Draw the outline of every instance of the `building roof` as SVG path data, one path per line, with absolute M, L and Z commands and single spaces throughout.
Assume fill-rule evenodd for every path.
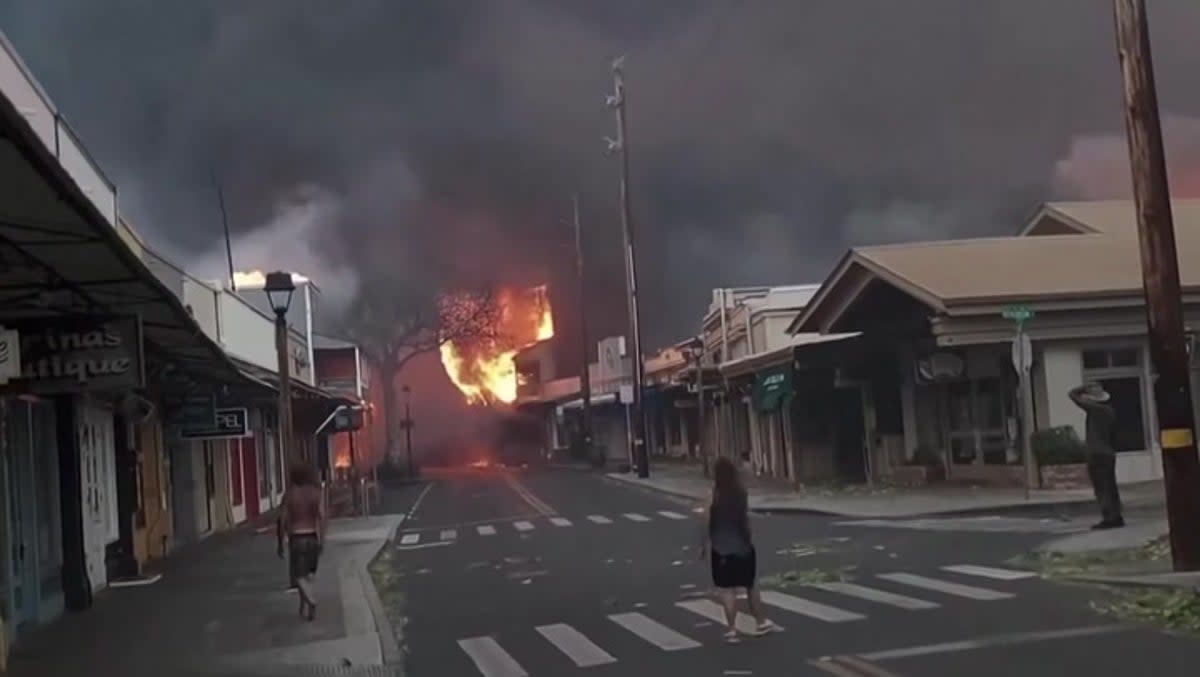
M 856 248 L 848 251 L 808 306 L 789 327 L 789 332 L 824 331 L 845 305 L 847 294 L 856 295 L 873 279 L 883 280 L 940 312 L 951 315 L 969 313 L 998 304 L 1124 298 L 1136 302 L 1142 295 L 1140 258 L 1132 202 L 1052 203 L 1043 206 L 1023 231 L 1025 236 L 969 239 Z M 1180 260 L 1193 261 L 1200 257 L 1200 201 L 1174 202 L 1177 247 Z M 1180 270 L 1183 289 L 1200 292 L 1200 266 L 1184 266 Z M 1039 232 L 1072 233 L 1038 235 Z

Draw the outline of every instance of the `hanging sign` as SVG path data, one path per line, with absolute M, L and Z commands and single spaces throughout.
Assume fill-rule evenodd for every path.
M 215 425 L 202 428 L 185 428 L 180 431 L 180 436 L 185 439 L 210 439 L 247 437 L 249 433 L 248 424 L 248 412 L 246 408 L 220 408 L 216 410 Z
M 6 384 L 13 379 L 19 378 L 22 372 L 21 365 L 20 337 L 18 331 L 0 327 L 0 385 Z
M 140 319 L 135 316 L 104 317 L 90 316 L 68 316 L 17 323 L 20 334 L 19 358 L 21 366 L 20 376 L 10 380 L 27 392 L 46 395 L 84 392 L 132 390 L 145 386 L 142 335 Z

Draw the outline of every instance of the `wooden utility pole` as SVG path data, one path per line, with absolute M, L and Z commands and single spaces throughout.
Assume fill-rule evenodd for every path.
M 588 460 L 599 465 L 603 459 L 594 457 L 592 442 L 591 392 L 589 356 L 590 351 L 585 288 L 584 261 L 578 193 L 573 198 L 573 216 L 575 239 L 576 268 L 578 289 L 579 321 L 581 348 L 580 382 L 582 401 L 582 426 L 581 435 Z
M 1197 450 L 1190 383 L 1190 366 L 1183 325 L 1181 289 L 1167 174 L 1144 0 L 1113 0 L 1119 61 L 1122 73 L 1127 132 L 1136 207 L 1151 357 L 1155 375 L 1154 392 L 1163 462 L 1165 491 L 1173 563 L 1176 571 L 1200 570 L 1200 460 Z
M 609 97 L 608 104 L 615 110 L 617 127 L 617 138 L 609 142 L 610 148 L 620 153 L 620 191 L 624 240 L 626 276 L 633 373 L 633 387 L 630 417 L 633 464 L 640 478 L 649 478 L 649 458 L 646 436 L 646 425 L 643 401 L 644 367 L 641 342 L 640 315 L 638 298 L 636 251 L 630 192 L 630 166 L 626 128 L 626 103 L 623 80 L 623 57 L 615 60 L 612 66 L 614 81 L 614 94 Z

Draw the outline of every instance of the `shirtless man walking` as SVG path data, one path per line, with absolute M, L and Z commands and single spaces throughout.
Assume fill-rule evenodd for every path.
M 317 481 L 315 471 L 309 464 L 300 462 L 293 464 L 289 472 L 290 485 L 285 494 L 277 526 L 277 555 L 283 559 L 285 535 L 288 545 L 290 579 L 299 590 L 300 598 L 300 615 L 310 621 L 315 617 L 316 605 L 313 589 L 313 581 L 322 549 L 326 527 L 326 516 L 323 509 L 321 491 Z

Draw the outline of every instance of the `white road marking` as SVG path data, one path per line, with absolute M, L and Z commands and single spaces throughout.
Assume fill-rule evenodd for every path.
M 590 515 L 586 518 L 594 523 L 601 524 L 611 524 L 612 522 L 609 518 L 599 515 Z
M 988 636 L 970 640 L 925 645 L 868 653 L 859 655 L 862 659 L 878 661 L 965 651 L 983 648 L 1016 645 L 1035 642 L 1099 635 L 1130 630 L 1134 626 L 1120 625 L 1105 625 L 1038 632 L 1022 633 Z
M 446 529 L 441 531 L 440 536 L 441 540 L 446 541 L 455 540 L 457 537 L 457 529 Z
M 556 526 L 561 527 L 567 527 L 572 526 L 571 521 L 565 518 L 561 517 L 552 517 L 549 521 Z
M 412 545 L 417 543 L 420 539 L 420 533 L 407 533 L 402 536 L 400 541 L 401 545 Z
M 827 622 L 834 623 L 865 619 L 865 616 L 776 591 L 760 591 L 761 599 L 765 604 Z
M 589 667 L 617 662 L 616 659 L 571 626 L 564 624 L 555 624 L 535 627 L 538 632 L 575 663 L 579 667 Z
M 860 673 L 836 661 L 836 658 L 825 657 L 818 659 L 813 659 L 806 662 L 811 666 L 838 677 L 862 677 Z
M 701 644 L 638 612 L 631 612 L 611 615 L 607 617 L 617 624 L 641 638 L 665 651 L 674 651 L 690 649 L 701 646 Z
M 451 541 L 435 541 L 435 542 L 413 545 L 399 545 L 394 549 L 404 551 L 424 549 L 428 549 L 438 547 L 449 546 L 455 543 Z
M 532 530 L 536 527 L 530 522 L 526 521 L 518 521 L 513 523 L 514 528 L 519 531 L 523 532 Z
M 528 672 L 491 637 L 477 637 L 458 641 L 459 645 L 471 659 L 480 673 L 486 677 L 528 677 Z
M 648 522 L 651 520 L 649 518 L 643 515 L 635 513 L 627 513 L 622 515 L 631 521 L 638 522 Z
M 879 574 L 880 579 L 915 587 L 942 592 L 951 595 L 981 601 L 990 601 L 1013 598 L 1012 594 L 979 587 L 970 586 L 908 573 Z
M 943 570 L 964 575 L 975 576 L 1004 581 L 1018 580 L 1036 577 L 1038 574 L 1032 572 L 964 564 L 962 565 L 942 566 Z
M 477 529 L 478 534 L 485 536 L 496 535 L 497 531 L 493 525 L 479 525 Z
M 886 670 L 876 665 L 867 662 L 853 656 L 841 656 L 840 660 L 843 664 L 848 665 L 859 670 L 861 675 L 865 677 L 899 677 L 894 673 Z
M 889 592 L 852 583 L 844 582 L 831 582 L 827 583 L 817 583 L 810 586 L 818 589 L 909 610 L 920 610 L 936 608 L 940 605 L 933 602 Z
M 678 520 L 683 520 L 688 519 L 686 516 L 673 511 L 663 510 L 665 511 L 658 511 L 658 514 L 669 519 Z
M 718 603 L 708 599 L 698 599 L 678 602 L 677 606 L 722 625 L 726 622 L 723 608 Z M 757 631 L 757 622 L 748 614 L 738 611 L 735 623 L 736 627 L 741 633 L 751 634 Z

